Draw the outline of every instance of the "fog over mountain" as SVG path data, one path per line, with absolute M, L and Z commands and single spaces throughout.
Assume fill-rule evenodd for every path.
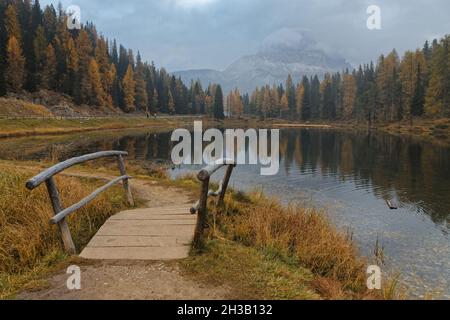
M 220 83 L 227 92 L 237 87 L 242 92 L 251 92 L 257 86 L 284 83 L 290 73 L 295 81 L 300 81 L 303 76 L 312 76 L 317 75 L 322 78 L 326 72 L 330 73 L 353 68 L 350 64 L 343 58 L 322 46 L 308 35 L 304 30 L 283 28 L 271 34 L 263 41 L 257 53 L 239 58 L 224 70 L 222 71 L 208 69 L 190 70 L 174 72 L 173 74 L 182 78 L 184 82 L 188 83 L 193 80 L 199 79 L 205 87 L 210 83 Z

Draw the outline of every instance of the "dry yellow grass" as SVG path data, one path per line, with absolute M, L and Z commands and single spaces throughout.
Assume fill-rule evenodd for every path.
M 53 213 L 44 185 L 30 193 L 25 187 L 25 181 L 37 172 L 23 170 L 19 171 L 8 167 L 0 167 L 0 299 L 8 296 L 24 284 L 24 278 L 28 279 L 30 274 L 35 274 L 37 270 L 44 270 L 64 255 L 58 228 L 48 223 Z M 123 189 L 118 186 L 103 194 L 90 204 L 70 217 L 69 224 L 74 241 L 78 249 L 82 248 L 89 240 L 103 223 L 113 214 L 126 207 L 126 203 L 123 194 Z M 77 202 L 87 195 L 100 184 L 105 182 L 82 180 L 75 178 L 62 177 L 57 180 L 63 203 L 67 206 Z
M 47 108 L 41 105 L 35 104 L 25 101 L 12 98 L 0 98 L 0 116 L 7 116 L 11 117 L 20 116 L 48 117 L 52 117 L 53 115 Z
M 381 292 L 368 292 L 366 285 L 366 261 L 360 257 L 353 243 L 346 235 L 339 232 L 329 221 L 323 213 L 313 209 L 297 208 L 285 208 L 276 201 L 264 197 L 259 194 L 246 195 L 236 193 L 226 199 L 226 208 L 222 212 L 211 216 L 210 238 L 221 237 L 250 247 L 257 248 L 276 259 L 308 270 L 313 274 L 313 279 L 309 282 L 309 286 L 326 299 L 349 299 L 382 298 Z

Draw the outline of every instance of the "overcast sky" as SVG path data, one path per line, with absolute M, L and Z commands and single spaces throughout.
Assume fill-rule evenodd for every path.
M 65 0 L 61 0 L 64 7 L 73 4 L 81 7 L 82 21 L 94 21 L 100 32 L 109 38 L 115 38 L 127 47 L 140 51 L 144 59 L 165 67 L 170 71 L 200 68 L 224 69 L 232 62 L 243 55 L 256 52 L 267 36 L 282 28 L 299 28 L 305 30 L 320 44 L 340 54 L 354 65 L 372 60 L 396 47 L 401 54 L 405 50 L 421 47 L 424 41 L 450 33 L 450 0 L 235 0 Z M 382 30 L 372 31 L 368 30 L 366 24 L 368 16 L 366 12 L 369 5 L 377 5 L 381 7 L 382 21 Z M 57 1 L 41 0 L 41 6 L 52 2 L 56 8 Z

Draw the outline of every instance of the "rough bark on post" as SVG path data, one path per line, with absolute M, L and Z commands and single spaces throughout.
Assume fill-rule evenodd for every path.
M 123 184 L 126 194 L 129 205 L 133 207 L 135 205 L 131 190 L 130 184 L 129 183 L 129 179 L 125 179 L 123 180 Z M 123 158 L 120 154 L 118 157 L 118 158 L 120 174 L 123 176 L 124 176 L 128 175 L 126 173 L 125 163 Z
M 219 194 L 219 198 L 217 204 L 218 208 L 219 207 L 223 206 L 224 202 L 224 200 L 228 187 L 229 183 L 234 167 L 233 165 L 229 165 L 227 168 L 225 176 L 223 181 L 221 193 Z
M 199 210 L 194 238 L 194 248 L 200 248 L 203 242 L 203 237 L 205 225 L 206 224 L 207 212 L 208 212 L 207 207 L 209 187 L 210 178 L 207 178 L 202 181 L 201 193 L 200 196 Z
M 69 226 L 68 228 L 67 220 L 63 219 L 58 223 L 61 233 L 63 241 L 64 246 L 67 253 L 71 255 L 76 255 L 76 249 L 71 236 Z M 56 185 L 55 181 L 53 177 L 46 180 L 46 184 L 49 196 L 51 200 L 53 209 L 55 214 L 56 215 L 62 211 L 62 206 L 58 191 Z

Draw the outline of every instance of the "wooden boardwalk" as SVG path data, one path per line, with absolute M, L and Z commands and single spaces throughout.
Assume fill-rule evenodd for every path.
M 134 182 L 139 186 L 136 190 L 140 196 L 148 201 L 148 208 L 124 211 L 111 217 L 101 228 L 82 252 L 80 257 L 95 260 L 174 260 L 188 258 L 192 243 L 195 246 L 201 244 L 207 219 L 207 212 L 208 196 L 218 197 L 217 206 L 222 207 L 230 178 L 236 163 L 227 159 L 222 159 L 200 171 L 197 177 L 201 184 L 200 199 L 192 209 L 188 205 L 182 204 L 175 205 L 174 203 L 185 203 L 190 200 L 179 194 L 179 189 L 175 194 L 171 194 L 167 188 L 151 197 L 152 188 L 142 181 Z M 124 158 L 129 153 L 121 151 L 103 151 L 72 158 L 57 164 L 27 181 L 26 186 L 29 190 L 34 190 L 45 182 L 55 216 L 50 220 L 52 224 L 58 224 L 66 252 L 71 255 L 76 254 L 76 248 L 71 235 L 69 226 L 66 218 L 80 209 L 96 198 L 100 194 L 121 181 L 128 203 L 133 208 L 135 204 L 131 189 L 130 181 L 131 177 L 127 175 Z M 111 181 L 96 190 L 88 196 L 67 208 L 63 208 L 59 193 L 54 176 L 76 165 L 106 157 L 113 157 L 117 159 L 120 176 L 106 179 Z M 227 167 L 224 179 L 221 183 L 218 191 L 209 190 L 211 176 L 223 167 Z M 169 203 L 162 203 L 155 205 L 160 199 L 170 197 Z
M 137 209 L 133 210 L 125 211 L 115 215 L 106 222 L 82 252 L 80 256 L 85 259 L 100 260 L 174 260 L 187 258 L 190 250 L 194 234 L 197 216 L 189 214 L 189 208 L 185 206 L 166 206 L 168 207 Z

